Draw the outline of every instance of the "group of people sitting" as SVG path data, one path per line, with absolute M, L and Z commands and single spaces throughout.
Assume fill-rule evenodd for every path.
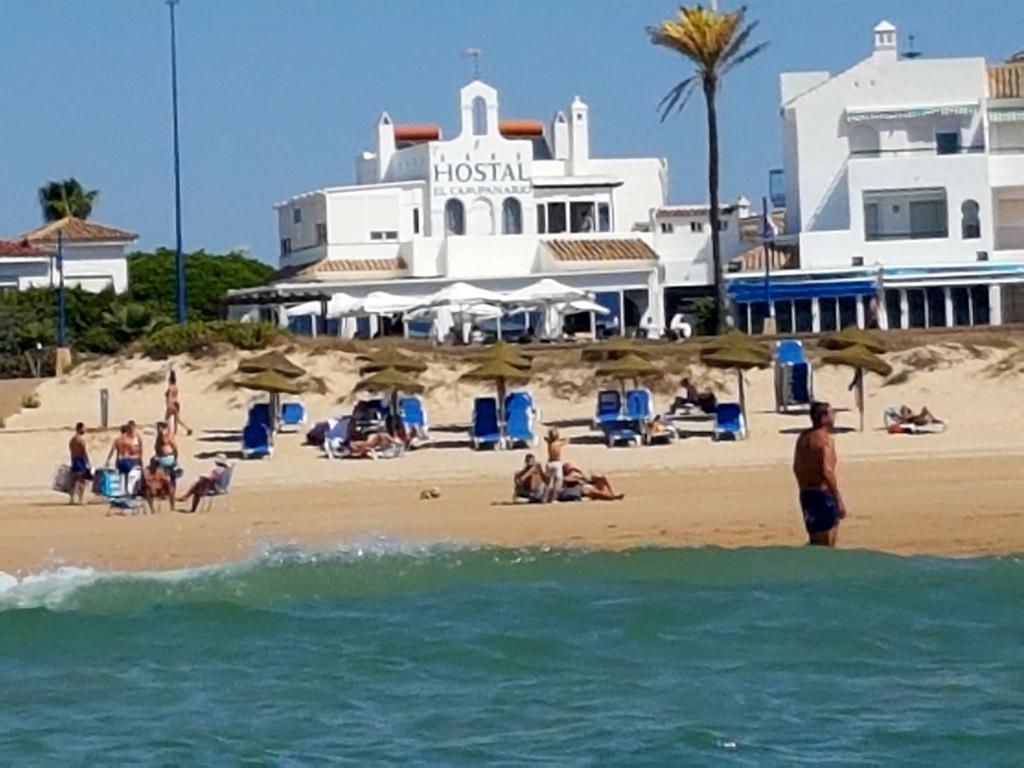
M 585 472 L 571 463 L 562 460 L 561 454 L 566 442 L 561 439 L 557 429 L 551 428 L 545 438 L 549 459 L 543 467 L 538 463 L 533 453 L 525 455 L 524 466 L 513 475 L 513 502 L 544 503 L 580 501 L 585 498 L 598 501 L 612 501 L 624 499 L 624 494 L 616 493 L 607 477 Z
M 153 456 L 143 465 L 143 442 L 140 430 L 133 419 L 120 427 L 118 436 L 113 441 L 105 463 L 106 468 L 114 463 L 123 497 L 140 497 L 151 512 L 155 512 L 155 502 L 160 499 L 168 500 L 171 511 L 175 511 L 175 502 L 184 502 L 191 499 L 191 511 L 195 512 L 202 498 L 216 489 L 224 473 L 230 467 L 222 453 L 216 456 L 213 471 L 197 479 L 184 495 L 177 497 L 177 481 L 183 473 L 178 464 L 178 448 L 173 428 L 166 422 L 157 422 Z M 86 429 L 83 423 L 79 422 L 69 443 L 70 461 L 70 479 L 69 494 L 71 503 L 84 503 L 84 494 L 89 483 L 95 479 L 85 440 Z

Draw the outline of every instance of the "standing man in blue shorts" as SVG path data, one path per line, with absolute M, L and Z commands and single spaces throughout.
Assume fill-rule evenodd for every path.
M 828 402 L 814 402 L 810 410 L 812 427 L 800 434 L 796 444 L 793 469 L 798 486 L 800 504 L 810 544 L 834 547 L 837 539 L 839 521 L 847 516 L 847 512 L 838 487 L 836 475 L 836 451 L 831 432 L 835 422 L 835 412 Z

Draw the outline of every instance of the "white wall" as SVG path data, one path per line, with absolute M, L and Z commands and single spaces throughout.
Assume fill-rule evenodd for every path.
M 667 201 L 667 167 L 664 160 L 657 158 L 642 158 L 614 159 L 592 158 L 589 162 L 590 173 L 622 179 L 624 184 L 613 189 L 613 232 L 633 232 L 637 226 L 649 223 L 650 209 L 664 206 Z
M 508 236 L 498 238 L 466 236 L 462 237 L 450 237 L 446 239 L 441 254 L 441 271 L 446 277 L 456 279 L 469 279 L 532 274 L 537 260 L 538 238 L 534 235 Z

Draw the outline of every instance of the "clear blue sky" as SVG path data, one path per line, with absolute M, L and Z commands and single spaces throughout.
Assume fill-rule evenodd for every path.
M 483 77 L 499 89 L 504 116 L 548 118 L 578 93 L 591 107 L 592 151 L 603 156 L 667 156 L 674 203 L 704 200 L 704 105 L 695 99 L 682 114 L 660 125 L 654 108 L 665 91 L 689 71 L 671 52 L 650 46 L 643 28 L 674 12 L 673 2 L 592 0 L 445 0 L 184 0 L 178 9 L 185 247 L 218 251 L 242 246 L 271 263 L 278 252 L 273 203 L 310 188 L 351 182 L 355 153 L 370 145 L 375 117 L 385 108 L 398 121 L 440 122 L 449 132 L 455 123 L 456 89 L 471 77 L 471 65 L 458 54 L 467 47 L 483 48 Z M 159 0 L 0 0 L 0 237 L 13 236 L 40 223 L 36 189 L 46 180 L 73 176 L 101 193 L 94 219 L 139 232 L 143 249 L 173 243 L 167 7 Z M 755 39 L 770 41 L 769 50 L 731 74 L 721 104 L 724 197 L 763 195 L 768 168 L 779 166 L 778 74 L 790 70 L 841 70 L 869 53 L 873 25 L 884 17 L 899 26 L 902 43 L 913 32 L 919 49 L 932 56 L 980 55 L 997 62 L 1024 46 L 1024 2 L 936 0 L 750 0 L 748 17 L 762 22 Z M 739 6 L 734 0 L 720 0 L 725 10 Z

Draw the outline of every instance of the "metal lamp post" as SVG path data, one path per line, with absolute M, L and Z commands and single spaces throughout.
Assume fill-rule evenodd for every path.
M 175 8 L 180 0 L 166 0 L 170 12 L 171 72 L 171 83 L 173 130 L 174 198 L 175 206 L 175 235 L 176 239 L 175 252 L 176 286 L 176 318 L 179 323 L 186 322 L 186 292 L 184 262 L 182 247 L 180 167 L 177 79 Z

